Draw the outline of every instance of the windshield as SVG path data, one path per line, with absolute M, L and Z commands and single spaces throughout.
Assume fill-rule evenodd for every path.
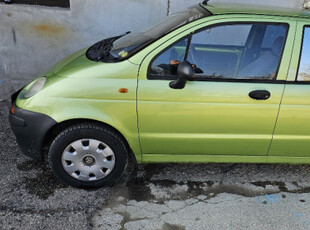
M 156 24 L 141 32 L 133 33 L 128 33 L 124 35 L 113 38 L 108 38 L 110 39 L 107 43 L 107 39 L 97 43 L 88 50 L 87 53 L 91 53 L 90 50 L 94 54 L 96 53 L 97 57 L 95 59 L 94 57 L 90 58 L 91 55 L 87 54 L 87 57 L 92 60 L 101 61 L 118 61 L 123 60 L 145 47 L 147 45 L 153 42 L 168 33 L 183 25 L 206 16 L 210 16 L 209 12 L 199 5 L 191 7 L 184 11 L 174 14 L 172 14 L 163 20 Z M 104 50 L 104 53 L 100 52 L 100 50 Z

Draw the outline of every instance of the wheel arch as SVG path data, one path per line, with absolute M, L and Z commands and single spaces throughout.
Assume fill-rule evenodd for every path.
M 42 147 L 42 159 L 46 160 L 48 155 L 49 148 L 53 141 L 61 131 L 69 127 L 77 124 L 86 123 L 93 123 L 98 125 L 107 127 L 109 128 L 118 134 L 123 140 L 126 144 L 128 149 L 128 158 L 131 164 L 136 166 L 137 162 L 136 156 L 135 154 L 130 146 L 128 141 L 122 133 L 117 129 L 109 124 L 97 120 L 89 119 L 71 119 L 69 120 L 63 121 L 52 126 L 46 133 L 43 140 Z

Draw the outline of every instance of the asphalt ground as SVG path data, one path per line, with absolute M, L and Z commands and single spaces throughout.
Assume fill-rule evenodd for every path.
M 215 230 L 234 229 L 282 229 L 310 229 L 310 165 L 252 164 L 153 164 L 139 166 L 138 170 L 132 172 L 128 170 L 120 181 L 111 187 L 94 190 L 74 189 L 63 184 L 56 179 L 46 163 L 34 161 L 23 155 L 17 146 L 15 138 L 9 126 L 8 117 L 10 102 L 3 100 L 0 104 L 0 141 L 0 229 L 124 229 L 156 229 L 160 230 L 207 229 Z

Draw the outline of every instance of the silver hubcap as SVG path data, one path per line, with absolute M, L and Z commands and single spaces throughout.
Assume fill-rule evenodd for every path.
M 73 177 L 79 180 L 84 181 L 94 181 L 99 180 L 105 177 L 110 174 L 113 169 L 115 165 L 115 156 L 113 150 L 106 144 L 100 141 L 93 139 L 82 139 L 74 142 L 67 146 L 63 152 L 62 157 L 62 164 L 66 172 Z

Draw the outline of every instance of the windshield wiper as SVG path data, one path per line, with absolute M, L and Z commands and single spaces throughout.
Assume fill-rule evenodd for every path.
M 130 31 L 129 31 L 124 34 L 117 36 L 108 38 L 101 41 L 100 41 L 89 48 L 86 53 L 87 58 L 93 61 L 97 61 L 97 62 L 101 61 L 106 57 L 110 54 L 109 53 L 113 46 L 113 42 L 118 39 L 130 33 Z

